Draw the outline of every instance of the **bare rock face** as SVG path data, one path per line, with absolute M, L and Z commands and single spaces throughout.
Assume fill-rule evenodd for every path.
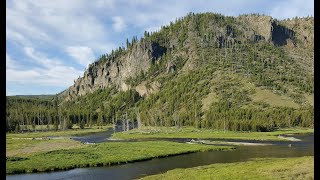
M 145 83 L 147 82 L 143 82 L 137 86 L 136 86 L 135 90 L 139 93 L 140 96 L 145 97 L 151 94 L 159 91 L 160 89 L 161 84 L 157 81 L 155 81 L 150 84 Z
M 199 49 L 208 46 L 214 46 L 217 48 L 221 48 L 238 43 L 248 43 L 263 41 L 278 46 L 283 46 L 288 52 L 289 56 L 313 73 L 313 58 L 306 59 L 305 57 L 312 57 L 314 41 L 314 18 L 297 18 L 289 20 L 283 20 L 279 21 L 269 16 L 252 14 L 254 15 L 242 15 L 230 21 L 231 25 L 229 24 L 221 26 L 219 24 L 220 20 L 215 18 L 208 22 L 208 26 L 204 34 L 200 36 L 198 30 L 196 30 L 196 20 L 191 19 L 187 22 L 185 22 L 186 26 L 180 26 L 184 28 L 180 33 L 184 32 L 183 37 L 184 40 L 180 40 L 176 35 L 171 35 L 173 31 L 167 34 L 166 47 L 162 47 L 158 43 L 142 39 L 120 55 L 91 64 L 85 72 L 83 77 L 79 77 L 73 85 L 58 95 L 58 97 L 67 100 L 71 100 L 79 96 L 82 96 L 100 89 L 113 87 L 121 91 L 126 91 L 133 88 L 142 96 L 147 96 L 152 93 L 158 91 L 160 85 L 152 83 L 142 83 L 136 87 L 132 87 L 126 83 L 128 78 L 134 78 L 139 75 L 148 71 L 152 64 L 160 64 L 161 56 L 168 50 L 172 56 L 168 61 L 166 65 L 166 73 L 186 72 L 194 70 L 200 67 L 202 58 Z M 183 58 L 183 64 L 179 63 Z M 241 32 L 238 36 L 236 32 Z
M 247 26 L 251 28 L 255 31 L 260 35 L 267 41 L 271 41 L 272 37 L 272 25 L 273 19 L 271 16 L 257 15 L 253 15 L 245 16 L 247 15 L 243 15 L 238 17 L 238 20 L 247 24 L 249 25 Z
M 309 47 L 313 48 L 314 44 L 314 18 L 310 17 L 306 17 L 308 18 L 296 18 L 288 20 L 283 20 L 281 23 L 287 27 L 293 30 L 295 34 L 294 34 L 297 40 L 300 41 L 302 46 Z
M 69 87 L 69 88 L 61 93 L 58 97 L 64 98 L 68 101 L 73 99 L 78 96 L 82 96 L 95 91 L 98 89 L 103 89 L 109 87 L 116 87 L 118 90 L 125 91 L 132 88 L 125 82 L 127 78 L 136 76 L 142 72 L 146 72 L 150 68 L 151 64 L 158 60 L 158 59 L 166 50 L 165 48 L 160 46 L 156 43 L 150 42 L 143 40 L 133 46 L 132 49 L 123 55 L 115 59 L 101 63 L 95 63 L 91 64 L 85 72 L 83 77 L 77 79 L 74 85 Z
M 237 18 L 239 22 L 247 24 L 255 33 L 253 34 L 249 31 L 245 31 L 247 37 L 254 36 L 254 40 L 264 40 L 271 43 L 276 46 L 286 46 L 293 47 L 300 46 L 309 47 L 313 47 L 314 38 L 313 34 L 314 28 L 314 18 L 294 18 L 294 19 L 278 21 L 279 20 L 274 19 L 270 16 L 260 15 L 242 15 Z M 300 43 L 296 44 L 297 40 Z
M 166 68 L 167 69 L 166 72 L 169 73 L 174 73 L 176 70 L 176 64 L 175 66 L 174 62 L 168 62 Z

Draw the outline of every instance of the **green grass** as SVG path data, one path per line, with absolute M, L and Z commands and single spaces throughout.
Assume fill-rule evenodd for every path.
M 69 149 L 78 148 L 84 146 L 81 142 L 70 139 L 62 139 L 42 140 L 21 139 L 7 139 L 6 142 L 6 155 L 7 157 L 20 156 L 27 156 L 38 153 L 45 152 L 62 149 Z
M 105 131 L 108 128 L 112 126 L 93 126 L 92 128 L 88 128 L 80 129 L 76 127 L 72 128 L 74 129 L 69 129 L 64 131 L 58 130 L 60 131 L 53 131 L 35 132 L 17 133 L 7 133 L 6 135 L 7 139 L 10 138 L 35 138 L 39 137 L 56 136 L 73 136 L 89 134 L 97 132 Z
M 257 88 L 256 87 L 255 92 L 251 97 L 253 101 L 257 102 L 261 101 L 266 103 L 272 106 L 277 106 L 288 107 L 297 108 L 301 107 L 296 103 L 292 101 L 294 100 L 286 96 L 281 96 L 272 92 L 271 90 L 265 89 Z
M 109 126 L 95 126 L 91 128 L 79 129 L 75 126 L 73 130 L 59 131 L 53 131 L 39 132 L 17 133 L 6 133 L 6 156 L 10 157 L 13 156 L 24 156 L 31 155 L 36 153 L 62 149 L 67 149 L 78 148 L 82 146 L 80 142 L 67 138 L 69 136 L 84 135 L 93 133 L 98 132 L 106 131 Z M 47 140 L 49 139 L 32 140 L 32 138 L 42 138 L 48 136 L 52 136 L 67 137 L 64 139 L 55 139 Z
M 205 111 L 209 110 L 210 109 L 210 105 L 214 102 L 218 102 L 218 97 L 216 93 L 212 91 L 206 96 L 206 97 L 202 99 L 202 110 Z
M 20 125 L 20 130 L 36 131 L 55 131 L 55 126 L 52 124 L 48 125 L 35 125 L 35 127 L 34 129 L 32 125 Z M 74 124 L 73 123 L 72 130 L 79 129 L 81 128 L 78 125 Z M 58 129 L 60 130 L 62 128 L 61 125 L 58 125 Z M 96 128 L 99 126 L 94 126 L 91 128 Z M 86 128 L 88 128 L 87 126 Z
M 206 138 L 229 139 L 252 140 L 265 140 L 282 141 L 286 141 L 285 139 L 281 139 L 277 137 L 278 135 L 287 134 L 313 133 L 315 129 L 307 128 L 294 128 L 282 129 L 272 132 L 242 132 L 226 131 L 225 133 L 222 131 L 215 131 L 206 129 L 204 130 L 200 130 L 190 127 L 186 127 L 178 129 L 172 127 L 168 128 L 152 127 L 144 127 L 140 130 L 132 130 L 128 132 L 116 133 L 112 138 L 121 139 L 130 139 L 153 138 Z
M 215 179 L 220 180 L 246 179 L 244 180 L 253 179 L 265 180 L 286 179 L 308 180 L 314 179 L 314 156 L 309 156 L 307 157 L 283 158 L 273 158 L 255 159 L 251 161 L 243 162 L 214 164 L 210 165 L 184 169 L 177 169 L 171 170 L 166 173 L 150 176 L 145 177 L 141 179 L 147 180 L 151 180 L 164 179 L 168 180 L 179 179 Z
M 46 171 L 63 170 L 81 167 L 104 166 L 146 160 L 159 157 L 163 157 L 202 151 L 223 150 L 230 150 L 234 147 L 228 146 L 213 146 L 194 144 L 177 143 L 173 142 L 159 141 L 147 141 L 143 142 L 111 142 L 92 145 L 85 145 L 81 148 L 64 150 L 58 150 L 21 157 L 7 157 L 6 168 L 6 174 L 21 173 L 25 173 Z
M 310 105 L 314 106 L 314 94 L 304 94 L 305 98 L 306 98 Z

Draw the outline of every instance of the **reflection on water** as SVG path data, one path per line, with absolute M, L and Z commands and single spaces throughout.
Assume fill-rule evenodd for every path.
M 72 137 L 73 140 L 75 140 L 79 141 L 83 143 L 99 143 L 107 141 L 108 138 L 111 137 L 112 133 L 113 133 L 113 129 L 112 128 L 108 128 L 107 131 L 99 132 L 91 134 L 84 136 L 82 136 Z
M 131 163 L 117 166 L 105 167 L 83 168 L 79 168 L 66 171 L 46 173 L 28 174 L 20 174 L 7 176 L 7 179 L 21 179 L 25 180 L 42 179 L 113 179 L 111 180 L 121 179 L 121 180 L 138 178 L 143 176 L 161 173 L 177 168 L 186 168 L 217 163 L 227 163 L 232 162 L 245 161 L 251 158 L 276 157 L 296 157 L 314 155 L 314 134 L 309 134 L 307 135 L 299 135 L 293 136 L 302 140 L 297 142 L 271 142 L 275 145 L 265 146 L 237 146 L 237 149 L 233 151 L 219 152 L 214 151 L 210 152 L 202 152 L 176 156 L 150 160 L 147 161 Z M 289 143 L 293 146 L 288 147 Z

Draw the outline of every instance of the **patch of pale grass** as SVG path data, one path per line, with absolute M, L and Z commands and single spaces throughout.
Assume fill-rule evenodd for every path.
M 272 106 L 281 106 L 286 107 L 299 108 L 299 105 L 296 103 L 292 101 L 294 100 L 286 96 L 281 96 L 272 92 L 271 90 L 265 89 L 256 88 L 255 91 L 255 92 L 251 97 L 253 101 L 258 102 L 264 102 Z
M 69 149 L 78 148 L 84 146 L 82 143 L 71 139 L 63 139 L 43 140 L 14 140 L 16 139 L 9 141 L 11 142 L 7 144 L 6 152 L 6 156 L 8 157 L 13 156 L 25 156 L 37 153 L 50 151 L 62 149 Z
M 218 180 L 235 179 L 244 179 L 249 180 L 253 179 L 268 180 L 272 180 L 283 179 L 287 180 L 296 179 L 300 180 L 309 179 L 314 179 L 314 156 L 310 157 L 305 157 L 283 158 L 270 158 L 254 159 L 246 162 L 226 163 L 219 163 L 210 165 L 191 168 L 181 169 L 176 169 L 168 171 L 166 173 L 144 177 L 143 179 L 148 179 L 152 180 L 159 179 L 173 180 L 178 179 L 214 179 Z

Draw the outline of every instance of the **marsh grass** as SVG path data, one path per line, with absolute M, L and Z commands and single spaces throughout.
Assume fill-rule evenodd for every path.
M 198 129 L 191 127 L 185 127 L 178 129 L 172 127 L 168 128 L 162 127 L 164 128 L 158 127 L 144 127 L 139 130 L 135 129 L 128 132 L 116 133 L 112 138 L 123 139 L 130 139 L 153 138 L 206 138 L 227 139 L 250 140 L 260 140 L 285 141 L 289 141 L 285 139 L 278 138 L 278 135 L 289 134 L 313 133 L 315 129 L 307 128 L 293 128 L 281 129 L 271 132 L 245 132 L 225 131 L 227 132 L 221 131 L 217 131 L 206 129 Z
M 177 169 L 171 170 L 165 173 L 156 175 L 148 176 L 141 179 L 147 180 L 151 180 L 164 179 L 168 180 L 175 179 L 210 179 L 223 180 L 244 179 L 265 180 L 286 179 L 309 180 L 314 179 L 314 156 L 308 156 L 306 157 L 282 158 L 268 158 L 254 159 L 250 161 L 245 162 L 227 163 L 221 163 L 184 169 Z
M 7 133 L 6 136 L 7 139 L 14 138 L 35 138 L 39 137 L 56 136 L 74 136 L 90 134 L 92 133 L 106 131 L 106 129 L 111 127 L 113 126 L 96 126 L 89 128 L 87 127 L 83 129 L 80 129 L 75 126 L 74 127 L 74 128 L 69 130 L 61 131 L 62 130 L 56 131 L 42 131 L 34 132 L 16 133 Z
M 40 140 L 20 139 L 7 139 L 6 146 L 6 155 L 7 157 L 20 156 L 26 156 L 38 153 L 56 150 L 63 149 L 69 149 L 78 148 L 84 146 L 82 143 L 71 139 L 64 139 L 44 140 Z
M 105 130 L 111 126 L 95 126 L 91 128 L 79 129 L 75 126 L 73 130 L 59 131 L 54 131 L 38 132 L 16 133 L 6 133 L 6 157 L 19 156 L 26 156 L 38 153 L 62 149 L 69 149 L 78 148 L 83 146 L 83 144 L 77 141 L 75 141 L 69 138 L 70 136 L 74 136 L 90 134 L 98 132 L 107 131 Z M 44 139 L 49 136 L 55 136 L 63 138 L 61 139 Z M 41 138 L 39 139 L 33 139 L 31 138 Z
M 299 104 L 295 103 L 292 98 L 288 97 L 289 96 L 279 95 L 274 93 L 270 90 L 266 89 L 257 88 L 256 87 L 255 92 L 251 97 L 253 101 L 257 102 L 261 101 L 266 103 L 272 106 L 279 107 L 287 107 L 298 108 L 300 107 Z
M 230 146 L 213 146 L 194 144 L 177 143 L 173 142 L 159 141 L 147 141 L 143 142 L 111 142 L 92 145 L 84 145 L 85 147 L 74 149 L 62 150 L 58 150 L 31 155 L 21 161 L 17 161 L 7 160 L 6 165 L 6 174 L 37 172 L 63 170 L 82 167 L 109 166 L 112 165 L 132 162 L 146 160 L 156 158 L 189 153 L 205 151 L 213 151 L 230 150 L 234 148 Z M 21 157 L 13 157 L 18 159 Z

